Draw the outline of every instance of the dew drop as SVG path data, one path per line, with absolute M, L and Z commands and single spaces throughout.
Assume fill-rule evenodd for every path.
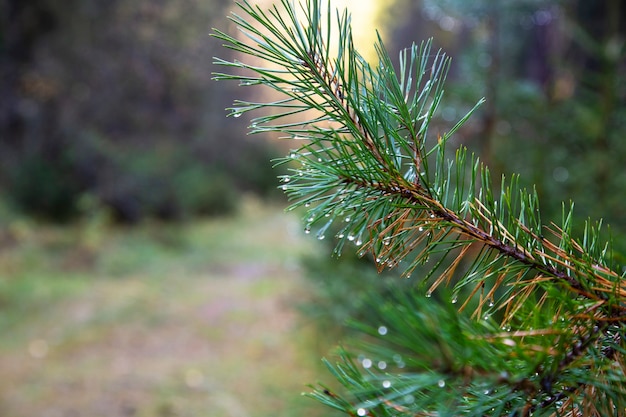
M 237 118 L 241 117 L 242 113 L 238 112 L 236 113 L 235 114 L 234 112 L 233 117 Z
M 432 290 L 431 292 L 430 290 L 426 292 L 425 296 L 428 298 L 430 298 L 432 295 Z
M 362 244 L 362 240 L 358 239 L 355 243 L 356 246 L 361 246 Z
M 304 204 L 304 207 L 308 208 L 308 206 L 309 208 L 311 204 L 312 203 L 308 202 Z
M 349 241 L 353 241 L 355 240 L 355 236 L 350 234 L 349 234 L 347 238 L 348 238 Z
M 322 158 L 318 158 L 317 160 L 318 162 L 322 162 Z
M 363 416 L 367 415 L 367 410 L 363 408 L 359 408 L 357 411 L 357 415 L 362 417 Z
M 284 178 L 283 176 L 283 182 L 287 183 L 290 182 L 291 178 L 289 176 L 285 176 Z
M 444 388 L 446 384 L 444 380 L 442 379 L 438 381 L 438 385 L 440 388 Z
M 421 232 L 425 231 L 423 230 L 425 229 L 421 226 L 417 229 Z
M 285 191 L 286 190 L 288 189 L 288 186 L 286 185 L 284 185 L 280 188 Z
M 383 389 L 384 388 L 390 388 L 391 386 L 391 382 L 388 380 L 386 380 L 382 382 Z
M 309 234 L 311 231 L 310 227 L 307 226 L 304 230 L 305 234 Z
M 317 236 L 318 240 L 323 240 L 325 239 L 325 235 L 321 234 Z
M 385 326 L 380 326 L 378 329 L 378 333 L 381 335 L 386 335 L 388 331 L 387 327 Z
M 493 307 L 494 305 L 494 301 L 492 300 L 490 300 L 489 305 L 489 307 Z
M 292 159 L 296 159 L 298 157 L 297 153 L 293 152 L 291 152 L 289 156 Z
M 337 235 L 337 238 L 341 239 L 344 238 L 345 235 L 342 233 L 341 233 Z
M 379 361 L 377 365 L 380 370 L 382 370 L 386 369 L 387 365 L 388 364 L 384 361 Z
M 456 304 L 458 302 L 458 298 L 456 296 L 450 301 L 454 304 Z
M 348 216 L 349 217 L 345 217 L 344 221 L 346 222 L 350 222 L 351 218 Z
M 372 361 L 370 359 L 366 358 L 362 360 L 362 365 L 365 369 L 369 369 L 372 365 Z
M 314 221 L 314 217 L 312 216 L 308 218 L 308 220 L 309 222 L 313 222 Z

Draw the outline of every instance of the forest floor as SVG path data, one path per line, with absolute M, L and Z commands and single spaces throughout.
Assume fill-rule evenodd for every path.
M 151 416 L 262 417 L 327 415 L 327 409 L 299 393 L 309 390 L 305 385 L 329 377 L 321 368 L 319 357 L 330 349 L 318 340 L 313 323 L 305 324 L 295 308 L 306 295 L 306 284 L 298 261 L 315 243 L 303 237 L 297 218 L 251 200 L 236 217 L 195 222 L 177 226 L 152 223 L 131 228 L 113 227 L 97 218 L 69 227 L 38 226 L 20 220 L 12 221 L 0 234 L 0 417 L 110 417 Z

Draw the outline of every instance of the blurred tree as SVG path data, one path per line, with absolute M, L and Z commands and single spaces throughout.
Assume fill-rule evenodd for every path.
M 272 151 L 260 141 L 253 143 L 232 139 L 243 135 L 243 127 L 222 118 L 229 86 L 211 83 L 209 64 L 216 44 L 208 41 L 209 28 L 219 25 L 229 1 L 165 0 L 142 3 L 117 0 L 56 2 L 51 0 L 20 1 L 3 0 L 0 45 L 1 98 L 0 109 L 0 183 L 5 195 L 24 210 L 55 219 L 63 219 L 77 215 L 81 198 L 86 192 L 112 211 L 119 219 L 133 221 L 147 215 L 170 218 L 198 212 L 217 212 L 233 207 L 234 188 L 265 192 L 273 186 L 275 176 L 265 163 Z M 183 190 L 201 189 L 223 194 L 212 199 L 180 195 Z M 213 210 L 205 206 L 210 200 L 231 202 Z M 195 174 L 173 175 L 190 168 Z

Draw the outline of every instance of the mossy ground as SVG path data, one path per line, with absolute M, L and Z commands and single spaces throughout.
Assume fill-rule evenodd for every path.
M 299 394 L 323 375 L 319 359 L 321 347 L 316 344 L 315 326 L 303 324 L 294 307 L 306 296 L 306 285 L 300 274 L 299 256 L 312 249 L 313 242 L 302 235 L 298 221 L 277 208 L 249 200 L 236 217 L 169 225 L 149 223 L 133 228 L 112 227 L 98 218 L 64 228 L 41 226 L 17 220 L 5 225 L 0 242 L 0 415 L 10 417 L 55 416 L 201 416 L 214 417 L 317 416 L 329 411 Z

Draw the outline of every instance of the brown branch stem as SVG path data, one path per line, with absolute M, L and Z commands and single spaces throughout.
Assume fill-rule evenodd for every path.
M 509 258 L 528 266 L 542 275 L 552 277 L 567 286 L 576 294 L 591 300 L 606 303 L 608 295 L 605 288 L 593 289 L 587 289 L 580 280 L 555 266 L 539 261 L 543 258 L 555 260 L 557 256 L 562 255 L 571 256 L 571 254 L 563 253 L 554 245 L 542 238 L 541 241 L 554 251 L 558 251 L 555 256 L 534 248 L 530 253 L 524 248 L 512 245 L 500 239 L 496 238 L 491 234 L 468 220 L 460 217 L 457 213 L 445 207 L 430 195 L 428 191 L 419 184 L 410 184 L 402 179 L 393 183 L 386 184 L 369 182 L 352 178 L 344 178 L 344 183 L 351 183 L 363 188 L 374 188 L 382 192 L 384 196 L 399 195 L 409 202 L 421 207 L 429 207 L 429 211 L 442 221 L 450 225 L 461 235 L 465 236 L 484 245 Z M 620 315 L 625 311 L 626 307 L 611 302 L 611 307 L 614 311 L 611 316 Z M 604 278 L 595 275 L 591 277 L 600 280 Z

